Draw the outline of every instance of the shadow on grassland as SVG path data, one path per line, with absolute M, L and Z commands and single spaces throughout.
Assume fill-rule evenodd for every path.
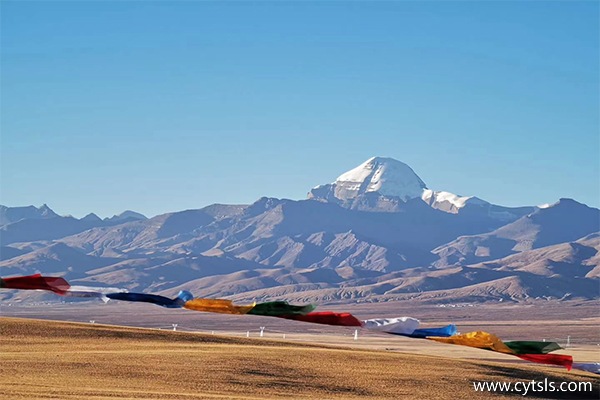
M 240 368 L 236 372 L 240 375 L 240 379 L 232 379 L 230 383 L 236 385 L 246 386 L 250 389 L 255 390 L 258 388 L 268 389 L 277 388 L 282 391 L 295 390 L 300 384 L 303 391 L 325 395 L 348 395 L 364 397 L 373 396 L 373 393 L 367 389 L 345 384 L 340 381 L 333 381 L 322 375 L 308 373 L 306 369 L 296 368 L 289 366 L 278 365 L 254 361 Z

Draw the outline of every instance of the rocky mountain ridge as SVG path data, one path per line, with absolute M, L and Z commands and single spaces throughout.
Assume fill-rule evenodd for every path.
M 149 218 L 130 212 L 110 219 L 61 217 L 47 207 L 0 207 L 0 266 L 2 276 L 42 273 L 64 276 L 75 284 L 117 286 L 137 291 L 151 291 L 171 295 L 182 289 L 192 290 L 197 296 L 222 296 L 247 301 L 277 299 L 328 302 L 413 300 L 428 302 L 474 302 L 561 299 L 597 300 L 600 296 L 600 211 L 567 198 L 545 208 L 528 206 L 513 208 L 494 205 L 473 196 L 461 196 L 429 189 L 410 167 L 393 159 L 373 158 L 339 177 L 334 183 L 313 188 L 307 200 L 262 198 L 249 205 L 213 205 L 200 209 L 169 213 Z M 38 298 L 45 295 L 3 291 L 0 298 L 14 301 Z

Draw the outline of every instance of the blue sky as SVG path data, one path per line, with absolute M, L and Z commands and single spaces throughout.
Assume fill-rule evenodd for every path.
M 389 156 L 408 163 L 431 189 L 478 196 L 494 203 L 511 206 L 543 204 L 568 196 L 591 206 L 600 207 L 599 62 L 598 2 L 98 2 L 1 2 L 1 203 L 10 206 L 47 203 L 59 213 L 81 216 L 93 211 L 105 217 L 129 208 L 150 215 L 219 203 L 250 203 L 262 196 L 302 199 L 311 187 L 334 180 L 340 174 L 374 155 Z

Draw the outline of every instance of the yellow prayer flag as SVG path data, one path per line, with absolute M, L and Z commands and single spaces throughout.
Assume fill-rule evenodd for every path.
M 235 306 L 231 300 L 217 299 L 207 299 L 195 298 L 195 299 L 188 301 L 184 304 L 184 308 L 197 311 L 230 314 L 247 314 L 255 305 L 241 306 Z
M 486 332 L 476 331 L 444 338 L 440 337 L 428 337 L 427 339 L 443 343 L 453 344 L 490 350 L 502 353 L 515 355 L 515 352 L 507 346 L 496 336 Z

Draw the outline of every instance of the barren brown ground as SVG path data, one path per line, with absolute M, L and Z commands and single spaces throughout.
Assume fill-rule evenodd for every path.
M 523 397 L 519 394 L 485 394 L 474 392 L 472 381 L 542 381 L 546 378 L 555 382 L 572 381 L 593 382 L 593 393 L 530 393 L 527 397 L 556 399 L 599 398 L 600 380 L 591 374 L 563 371 L 550 367 L 485 361 L 479 362 L 375 350 L 312 345 L 263 339 L 252 339 L 102 325 L 9 318 L 0 318 L 0 399 L 186 399 L 211 398 L 230 399 L 316 398 L 321 399 L 354 398 L 477 399 Z

